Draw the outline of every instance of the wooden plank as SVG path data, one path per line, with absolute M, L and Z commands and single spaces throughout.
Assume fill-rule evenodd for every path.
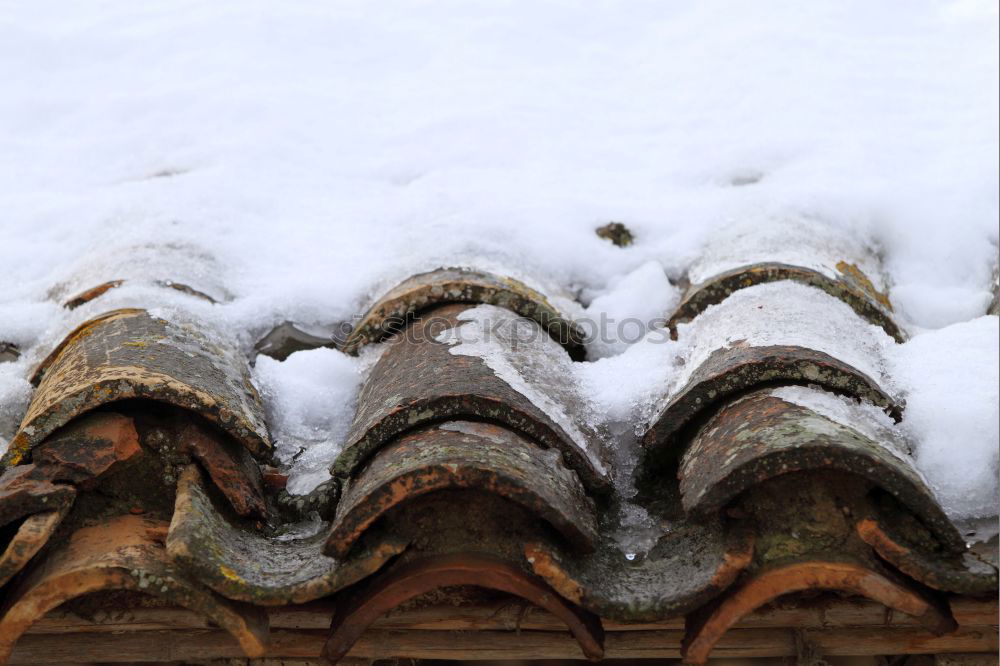
M 75 662 L 103 662 L 202 661 L 214 658 L 242 658 L 238 644 L 225 632 L 218 630 L 189 629 L 185 630 L 136 632 L 115 635 L 84 633 L 59 635 L 25 634 L 12 655 L 10 664 L 45 664 Z M 568 632 L 508 631 L 378 631 L 368 631 L 351 650 L 350 657 L 370 659 L 401 657 L 436 659 L 581 659 L 579 648 Z M 935 637 L 918 628 L 879 628 L 819 629 L 805 632 L 805 638 L 827 656 L 995 652 L 999 648 L 996 627 L 963 628 L 950 635 Z M 712 657 L 778 657 L 795 655 L 795 629 L 733 629 L 723 636 Z M 682 630 L 654 631 L 608 633 L 607 658 L 678 658 Z M 328 634 L 326 630 L 277 630 L 272 632 L 268 658 L 316 659 Z
M 517 629 L 537 631 L 565 631 L 565 626 L 559 619 L 539 608 L 517 602 L 470 607 L 436 606 L 392 612 L 377 621 L 373 628 L 385 630 L 470 631 L 500 631 Z M 894 613 L 877 603 L 865 600 L 828 598 L 807 604 L 779 603 L 759 609 L 739 622 L 735 628 L 793 628 L 917 626 L 916 620 L 904 614 Z M 211 627 L 201 616 L 181 608 L 138 608 L 97 615 L 91 621 L 58 608 L 30 628 L 28 633 L 47 634 L 89 632 L 124 632 L 206 628 Z M 329 602 L 269 609 L 271 629 L 309 629 L 326 630 L 330 625 L 333 609 Z M 997 624 L 1000 607 L 996 599 L 984 600 L 957 598 L 950 603 L 956 619 L 961 626 L 988 626 Z M 675 618 L 656 623 L 628 624 L 604 621 L 606 631 L 648 631 L 684 629 L 684 618 Z

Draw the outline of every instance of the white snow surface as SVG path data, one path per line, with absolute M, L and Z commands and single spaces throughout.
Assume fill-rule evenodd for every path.
M 20 346 L 21 360 L 0 364 L 0 448 L 12 436 L 30 398 L 29 373 L 73 326 L 109 308 L 131 305 L 189 312 L 231 335 L 245 352 L 273 326 L 285 320 L 325 327 L 353 319 L 372 298 L 412 273 L 453 265 L 496 269 L 541 287 L 574 316 L 647 319 L 667 315 L 679 297 L 675 282 L 758 257 L 823 267 L 857 253 L 888 291 L 911 341 L 882 350 L 909 403 L 904 423 L 920 467 L 953 516 L 996 513 L 997 394 L 996 318 L 983 318 L 998 257 L 998 19 L 993 0 L 887 2 L 623 3 L 415 1 L 267 2 L 258 1 L 0 2 L 0 340 Z M 277 362 L 261 357 L 255 370 L 281 457 L 292 465 L 292 489 L 305 490 L 321 480 L 345 433 L 365 363 L 317 349 Z M 573 372 L 594 405 L 590 418 L 628 446 L 662 389 L 693 368 L 685 360 L 693 335 L 671 343 L 649 324 L 634 329 L 639 341 L 594 341 Z M 71 312 L 59 305 L 82 290 L 119 277 L 130 282 Z M 613 220 L 627 224 L 637 241 L 622 249 L 594 235 L 594 228 Z M 210 294 L 218 305 L 154 284 L 169 279 Z M 562 294 L 579 296 L 587 311 Z
M 258 357 L 254 370 L 254 379 L 267 406 L 267 417 L 279 460 L 296 471 L 289 479 L 288 492 L 305 493 L 329 478 L 330 455 L 336 455 L 342 447 L 356 404 L 356 398 L 362 376 L 359 359 L 325 348 L 295 352 L 281 362 L 265 356 Z
M 660 262 L 648 261 L 622 277 L 612 279 L 609 285 L 590 301 L 582 319 L 582 325 L 588 338 L 587 351 L 588 359 L 595 360 L 620 354 L 644 337 L 652 328 L 663 327 L 666 322 L 665 314 L 673 311 L 680 299 L 680 290 L 669 281 Z
M 905 344 L 896 346 L 890 358 L 894 375 L 905 388 L 907 403 L 902 426 L 917 443 L 916 460 L 952 519 L 968 519 L 993 515 L 997 512 L 1000 438 L 998 433 L 1000 394 L 1000 319 L 995 316 L 984 316 L 919 336 Z

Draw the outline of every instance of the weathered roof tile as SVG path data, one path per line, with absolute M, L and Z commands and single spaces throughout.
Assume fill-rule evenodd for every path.
M 893 421 L 903 412 L 881 352 L 904 335 L 892 318 L 877 257 L 862 244 L 821 234 L 813 240 L 794 229 L 787 248 L 775 238 L 751 241 L 740 231 L 691 269 L 689 292 L 673 317 L 684 364 L 662 390 L 656 421 L 643 434 L 642 460 L 603 430 L 572 369 L 583 342 L 579 328 L 545 296 L 518 281 L 472 269 L 441 269 L 407 279 L 374 303 L 343 344 L 350 353 L 369 343 L 385 346 L 364 382 L 345 447 L 333 466 L 335 477 L 308 496 L 288 496 L 274 470 L 261 474 L 271 451 L 264 413 L 244 357 L 231 339 L 181 315 L 172 323 L 139 309 L 111 311 L 79 327 L 39 365 L 34 398 L 4 461 L 0 492 L 0 662 L 47 609 L 93 592 L 95 603 L 114 603 L 101 593 L 132 589 L 196 611 L 234 636 L 246 656 L 264 655 L 270 637 L 264 607 L 282 612 L 333 597 L 336 610 L 322 655 L 339 660 L 383 612 L 443 596 L 474 604 L 499 592 L 546 609 L 569 628 L 583 655 L 594 660 L 604 653 L 604 622 L 663 623 L 687 614 L 684 657 L 702 664 L 727 631 L 755 608 L 783 595 L 826 590 L 869 597 L 940 633 L 955 627 L 944 592 L 972 596 L 996 594 L 997 568 L 969 551 L 909 458 L 909 445 Z M 117 279 L 72 299 L 68 306 L 91 302 L 122 283 Z M 622 542 L 652 534 L 652 548 L 625 555 Z M 340 341 L 297 337 L 297 344 L 338 346 Z M 627 474 L 638 464 L 640 493 L 634 494 Z
M 128 590 L 156 596 L 200 613 L 232 634 L 248 657 L 258 657 L 265 653 L 267 641 L 267 619 L 257 608 L 232 604 L 192 582 L 167 558 L 163 545 L 167 524 L 138 516 L 120 516 L 102 525 L 80 529 L 36 566 L 7 593 L 0 622 L 0 662 L 5 661 L 17 640 L 31 625 L 60 604 L 86 594 L 104 590 Z
M 856 475 L 891 494 L 923 520 L 947 548 L 964 551 L 965 543 L 909 461 L 896 454 L 884 443 L 873 441 L 851 427 L 801 405 L 793 404 L 774 395 L 772 390 L 766 388 L 736 400 L 717 411 L 699 431 L 683 454 L 679 474 L 682 499 L 686 512 L 701 516 L 713 516 L 739 494 L 754 486 L 777 476 L 811 470 L 834 470 Z
M 536 322 L 572 354 L 580 354 L 583 334 L 573 322 L 554 307 L 546 296 L 518 280 L 477 270 L 462 268 L 443 268 L 410 277 L 379 298 L 359 320 L 344 345 L 344 350 L 352 354 L 365 344 L 380 341 L 404 327 L 417 315 L 439 306 L 458 303 L 487 304 L 502 307 Z
M 690 612 L 725 590 L 749 563 L 753 552 L 753 534 L 745 530 L 726 530 L 718 519 L 702 523 L 686 522 L 675 524 L 644 557 L 629 561 L 616 543 L 606 538 L 592 555 L 575 556 L 545 543 L 531 543 L 526 546 L 525 554 L 534 571 L 565 597 L 604 617 L 626 622 L 642 622 L 680 615 Z
M 594 503 L 585 493 L 575 473 L 565 468 L 555 450 L 546 451 L 501 427 L 481 422 L 450 421 L 443 424 L 412 432 L 379 450 L 358 476 L 350 482 L 340 502 L 327 546 L 327 551 L 339 557 L 345 556 L 356 539 L 373 523 L 390 508 L 424 494 L 444 489 L 474 489 L 494 493 L 525 507 L 552 525 L 577 548 L 592 550 L 597 537 Z
M 391 535 L 381 539 L 373 539 L 350 557 L 338 560 L 324 555 L 321 550 L 328 531 L 322 523 L 314 533 L 298 537 L 268 536 L 228 514 L 228 509 L 213 501 L 199 469 L 193 465 L 186 468 L 179 478 L 175 511 L 166 542 L 168 554 L 197 579 L 220 594 L 231 599 L 267 606 L 304 603 L 329 595 L 370 575 L 406 547 L 406 542 Z
M 592 660 L 602 659 L 604 633 L 599 618 L 563 600 L 538 578 L 502 560 L 475 553 L 456 553 L 451 555 L 431 557 L 406 563 L 378 577 L 349 604 L 341 607 L 333 620 L 331 634 L 324 647 L 323 656 L 334 661 L 342 659 L 368 626 L 384 613 L 421 594 L 442 588 L 469 585 L 505 592 L 522 598 L 552 613 L 565 622 L 579 645 L 584 656 Z
M 492 339 L 521 381 L 513 384 L 498 375 L 482 357 L 453 353 L 457 350 L 441 338 L 463 325 L 463 317 L 470 305 L 449 305 L 427 312 L 424 317 L 387 342 L 387 346 L 361 390 L 345 448 L 333 466 L 335 476 L 350 477 L 375 451 L 406 431 L 419 426 L 447 420 L 472 420 L 498 423 L 547 447 L 561 451 L 568 467 L 577 473 L 587 488 L 605 493 L 610 482 L 599 451 L 600 443 L 572 418 L 574 408 L 570 391 L 554 396 L 546 387 L 532 392 L 530 381 L 532 374 L 544 375 L 547 382 L 571 384 L 559 364 L 568 362 L 562 349 L 530 331 L 521 339 L 495 335 Z M 497 323 L 516 323 L 517 316 L 503 310 L 496 312 Z M 535 367 L 517 367 L 528 359 Z M 529 320 L 520 320 L 528 326 L 536 326 Z
M 139 398 L 169 403 L 195 412 L 217 425 L 243 444 L 256 456 L 266 457 L 271 449 L 259 395 L 251 382 L 246 360 L 224 339 L 195 324 L 174 324 L 135 309 L 109 312 L 80 326 L 40 365 L 35 377 L 38 388 L 4 459 L 7 464 L 15 464 L 29 454 L 31 448 L 78 415 L 111 402 Z

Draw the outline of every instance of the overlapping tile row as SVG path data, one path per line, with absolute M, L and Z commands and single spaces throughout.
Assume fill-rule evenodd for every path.
M 262 606 L 275 606 L 304 603 L 327 596 L 370 575 L 407 547 L 407 539 L 390 533 L 371 533 L 358 543 L 351 555 L 339 559 L 323 554 L 323 544 L 327 535 L 321 530 L 292 538 L 263 531 L 255 521 L 243 519 L 214 492 L 205 474 L 197 465 L 187 465 L 178 479 L 175 508 L 165 544 L 168 555 L 200 583 L 226 598 Z
M 598 437 L 581 424 L 568 366 L 579 341 L 569 324 L 540 294 L 512 281 L 474 272 L 446 270 L 412 277 L 374 305 L 350 339 L 360 343 L 383 335 L 389 317 L 396 318 L 396 328 L 361 390 L 358 408 L 344 449 L 333 468 L 344 488 L 326 547 L 328 553 L 342 558 L 376 526 L 407 537 L 411 547 L 367 584 L 353 590 L 335 616 L 324 656 L 335 660 L 343 657 L 368 625 L 388 610 L 429 591 L 472 586 L 519 596 L 564 620 L 587 658 L 600 658 L 604 640 L 598 616 L 561 597 L 531 571 L 522 553 L 524 543 L 551 539 L 578 553 L 593 551 L 599 538 L 597 506 L 610 492 L 607 463 Z
M 872 323 L 899 340 L 900 330 L 872 312 L 888 313 L 889 305 L 878 291 L 866 288 L 850 292 L 816 281 L 824 262 L 815 259 L 810 266 L 755 270 L 760 264 L 724 268 L 723 274 L 700 279 L 671 321 L 688 350 L 675 384 L 666 389 L 658 414 L 644 436 L 639 478 L 641 502 L 669 527 L 646 557 L 625 563 L 613 543 L 600 555 L 574 556 L 534 543 L 526 551 L 536 571 L 566 596 L 610 619 L 640 621 L 661 613 L 686 613 L 689 623 L 683 654 L 692 663 L 703 663 L 723 633 L 749 611 L 783 595 L 804 591 L 828 590 L 866 596 L 920 619 L 934 633 L 955 628 L 942 593 L 985 595 L 997 592 L 996 569 L 972 556 L 912 464 L 909 448 L 891 422 L 899 420 L 906 405 L 884 387 L 881 331 L 872 332 Z M 731 544 L 740 533 L 750 534 L 743 547 L 719 547 L 711 532 L 715 523 Z M 855 285 L 872 285 L 852 261 L 848 272 Z M 662 564 L 672 554 L 671 545 L 687 556 L 683 563 Z M 870 299 L 870 307 L 859 307 L 859 298 Z M 707 288 L 714 296 L 700 302 Z
M 171 323 L 138 309 L 108 312 L 76 329 L 38 368 L 36 393 L 6 457 L 0 484 L 5 532 L 13 534 L 3 546 L 5 588 L 0 623 L 0 659 L 6 659 L 19 636 L 53 607 L 102 591 L 132 591 L 195 610 L 232 634 L 248 654 L 264 655 L 267 636 L 266 618 L 257 608 L 228 601 L 201 585 L 168 556 L 165 543 L 173 508 L 177 473 L 185 463 L 201 464 L 232 511 L 250 519 L 261 519 L 267 513 L 256 456 L 266 457 L 270 444 L 258 397 L 236 351 L 191 322 Z
M 565 367 L 570 361 L 567 350 L 543 333 L 535 321 L 521 318 L 509 310 L 488 305 L 446 304 L 429 311 L 386 344 L 386 348 L 360 392 L 357 411 L 349 431 L 346 445 L 332 469 L 336 476 L 349 478 L 381 447 L 407 431 L 420 426 L 450 420 L 471 420 L 498 423 L 546 448 L 559 450 L 565 461 L 587 487 L 600 493 L 609 487 L 608 474 L 598 440 L 574 416 L 573 387 Z
M 901 335 L 888 318 L 891 306 L 854 263 L 834 265 L 845 274 L 835 286 L 813 268 L 762 264 L 735 268 L 703 281 L 687 296 L 673 322 L 684 323 L 692 304 L 713 293 L 714 308 L 703 310 L 686 331 L 695 335 L 688 361 L 696 360 L 671 390 L 644 440 L 645 456 L 642 483 L 650 496 L 677 494 L 687 520 L 724 520 L 732 526 L 745 525 L 755 533 L 753 556 L 731 586 L 712 601 L 689 614 L 684 656 L 691 663 L 703 663 L 722 634 L 745 614 L 780 596 L 805 590 L 831 590 L 865 596 L 920 619 L 931 632 L 948 632 L 956 627 L 941 592 L 992 594 L 997 590 L 996 570 L 967 554 L 964 543 L 913 466 L 908 447 L 892 424 L 877 416 L 876 406 L 897 422 L 906 406 L 883 387 L 881 344 L 864 325 L 874 323 L 899 340 Z M 773 335 L 744 337 L 744 331 L 769 321 Z M 770 284 L 769 279 L 803 283 L 806 288 Z M 913 529 L 907 536 L 887 537 L 887 531 L 903 531 Z M 756 318 L 752 326 L 739 325 L 747 313 Z
M 992 595 L 997 589 L 996 570 L 971 554 L 908 459 L 907 445 L 892 424 L 906 406 L 885 388 L 875 331 L 901 339 L 888 302 L 865 272 L 878 262 L 849 243 L 814 258 L 815 243 L 768 263 L 767 249 L 740 242 L 747 255 L 706 261 L 687 296 L 671 320 L 688 363 L 664 391 L 656 417 L 643 434 L 635 498 L 614 483 L 608 437 L 591 426 L 570 369 L 583 350 L 580 330 L 541 293 L 509 278 L 466 269 L 444 269 L 414 276 L 382 296 L 341 340 L 295 338 L 297 345 L 331 344 L 352 353 L 369 343 L 384 346 L 362 387 L 345 447 L 332 466 L 333 480 L 291 503 L 265 469 L 272 447 L 246 358 L 207 327 L 190 320 L 169 322 L 138 309 L 106 312 L 75 330 L 38 368 L 36 394 L 4 461 L 0 490 L 1 661 L 28 627 L 54 606 L 100 591 L 128 590 L 192 609 L 232 634 L 249 658 L 267 653 L 268 629 L 264 608 L 334 597 L 337 607 L 322 655 L 334 661 L 346 655 L 367 627 L 385 612 L 432 592 L 465 603 L 496 592 L 522 598 L 562 619 L 588 659 L 603 656 L 602 619 L 636 623 L 687 615 L 686 659 L 701 664 L 726 630 L 755 608 L 785 594 L 826 589 L 865 596 L 919 619 L 932 632 L 954 627 L 945 594 Z M 620 545 L 622 506 L 638 502 L 661 528 L 650 549 L 627 557 Z M 830 320 L 859 336 L 846 344 L 830 344 Z M 319 520 L 305 521 L 295 504 L 321 509 Z M 86 291 L 92 303 L 115 284 Z M 749 335 L 743 334 L 746 311 L 756 319 Z
M 329 497 L 305 501 L 337 508 L 333 523 L 295 536 L 281 497 L 263 483 L 260 465 L 270 461 L 270 445 L 259 398 L 249 379 L 247 362 L 219 336 L 191 321 L 171 322 L 136 309 L 107 312 L 79 327 L 38 367 L 38 389 L 5 461 L 1 517 L 10 535 L 2 562 L 7 623 L 3 625 L 6 655 L 24 630 L 55 605 L 101 590 L 131 590 L 196 610 L 234 635 L 248 656 L 264 655 L 268 631 L 259 607 L 302 603 L 329 596 L 368 577 L 392 560 L 392 569 L 370 584 L 409 578 L 411 567 L 428 590 L 462 583 L 490 587 L 527 598 L 566 619 L 590 657 L 600 655 L 600 619 L 560 598 L 526 568 L 519 544 L 552 532 L 576 548 L 591 549 L 598 535 L 592 502 L 573 466 L 596 488 L 607 489 L 607 472 L 566 414 L 547 412 L 497 381 L 474 392 L 418 393 L 386 414 L 360 410 L 356 421 L 374 417 L 381 429 L 360 426 L 337 470 L 343 470 L 343 500 L 337 505 L 339 481 L 320 486 Z M 512 281 L 470 273 L 471 288 L 439 293 L 443 275 L 433 274 L 429 287 L 411 289 L 415 303 L 402 303 L 405 324 L 418 306 L 475 298 L 510 305 L 533 317 L 549 346 L 565 357 L 576 343 L 546 302 L 528 303 L 518 294 L 536 294 Z M 461 374 L 469 366 L 483 379 L 494 376 L 480 363 L 446 353 L 449 345 L 425 338 L 456 362 L 451 369 L 456 389 L 477 387 Z M 366 611 L 358 607 L 330 637 L 329 655 L 348 649 Z M 412 373 L 424 370 L 437 374 L 433 361 L 415 364 L 425 350 L 419 343 L 397 352 Z M 415 529 L 428 521 L 452 524 L 445 542 L 427 543 L 437 529 Z M 442 497 L 451 493 L 469 508 L 463 520 Z M 513 535 L 482 548 L 484 531 Z M 105 285 L 78 299 L 83 305 L 118 285 Z M 379 599 L 395 605 L 403 600 L 395 591 Z M 444 285 L 453 284 L 455 271 L 446 271 Z M 453 327 L 466 304 L 451 312 Z M 459 534 L 474 524 L 480 533 Z

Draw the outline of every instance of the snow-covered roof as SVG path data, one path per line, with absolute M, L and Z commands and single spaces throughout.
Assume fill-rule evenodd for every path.
M 339 608 L 323 654 L 343 657 L 374 614 L 406 602 L 403 592 L 476 583 L 527 599 L 564 621 L 588 657 L 602 654 L 601 623 L 656 622 L 690 614 L 685 656 L 702 661 L 734 622 L 777 593 L 820 588 L 865 595 L 944 631 L 952 614 L 930 589 L 970 598 L 995 593 L 1000 401 L 996 8 L 985 2 L 915 3 L 904 11 L 803 5 L 764 13 L 749 5 L 573 7 L 524 2 L 484 7 L 387 3 L 376 14 L 349 4 L 215 5 L 209 8 L 109 5 L 99 13 L 36 2 L 8 8 L 0 30 L 0 359 L 0 663 L 47 607 L 87 592 L 132 589 L 192 609 L 233 636 L 247 655 L 260 656 L 271 638 L 264 610 L 334 598 Z

